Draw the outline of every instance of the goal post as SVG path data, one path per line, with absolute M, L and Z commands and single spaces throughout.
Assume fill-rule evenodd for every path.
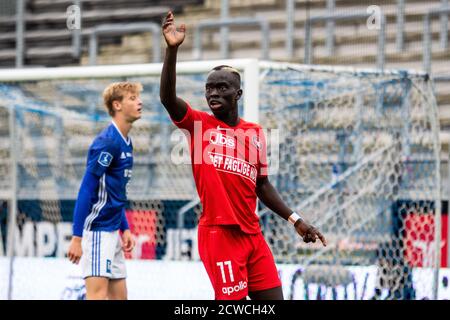
M 355 289 L 353 269 L 361 266 L 377 270 L 375 289 L 382 293 L 374 298 L 405 299 L 426 297 L 437 298 L 441 247 L 440 149 L 438 112 L 431 82 L 427 75 L 413 71 L 391 70 L 380 71 L 341 67 L 314 66 L 247 59 L 177 62 L 177 94 L 196 108 L 208 111 L 204 96 L 204 84 L 209 71 L 217 65 L 229 65 L 241 71 L 244 96 L 239 103 L 240 115 L 246 120 L 260 123 L 267 134 L 270 179 L 288 205 L 318 227 L 328 239 L 329 245 L 323 249 L 319 244 L 304 244 L 291 225 L 259 203 L 258 208 L 263 232 L 278 264 L 294 264 L 302 267 L 295 277 L 309 284 L 320 279 L 334 288 L 340 285 Z M 0 200 L 16 202 L 17 214 L 8 208 L 11 217 L 0 225 L 4 245 L 9 246 L 7 226 L 15 230 L 13 256 L 63 257 L 67 247 L 74 203 L 85 167 L 86 153 L 92 138 L 111 121 L 101 102 L 101 93 L 108 83 L 125 80 L 143 83 L 143 117 L 133 125 L 134 165 L 129 194 L 130 204 L 126 212 L 139 244 L 131 258 L 173 260 L 198 260 L 195 228 L 202 207 L 194 200 L 197 196 L 190 166 L 186 159 L 186 144 L 159 101 L 159 81 L 162 68 L 160 64 L 23 69 L 0 70 Z M 298 285 L 296 298 L 306 296 Z

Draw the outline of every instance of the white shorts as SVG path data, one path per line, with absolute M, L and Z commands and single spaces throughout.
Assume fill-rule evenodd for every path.
M 118 230 L 110 232 L 106 231 L 90 231 L 84 230 L 82 240 L 82 256 L 80 262 L 82 270 L 82 274 L 83 278 L 92 277 L 104 277 L 112 279 L 121 279 L 126 278 L 125 256 L 122 248 L 120 235 Z

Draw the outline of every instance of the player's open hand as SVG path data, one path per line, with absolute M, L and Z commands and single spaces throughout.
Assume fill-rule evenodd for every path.
M 302 236 L 304 242 L 308 243 L 311 242 L 315 243 L 318 238 L 322 243 L 324 247 L 325 246 L 327 245 L 325 237 L 312 225 L 304 221 L 302 221 L 296 223 L 295 227 L 299 235 Z
M 130 231 L 131 230 L 125 230 L 122 235 L 122 247 L 123 251 L 127 252 L 131 252 L 133 249 L 135 245 L 135 241 L 133 236 Z
M 75 264 L 78 264 L 82 255 L 82 249 L 81 242 L 82 238 L 81 237 L 73 236 L 71 240 L 71 241 L 67 255 L 70 261 Z
M 162 25 L 162 29 L 164 37 L 168 46 L 171 47 L 177 47 L 182 44 L 183 40 L 184 42 L 186 28 L 185 24 L 181 24 L 178 29 L 175 24 L 173 14 L 170 10 L 167 15 L 164 19 Z

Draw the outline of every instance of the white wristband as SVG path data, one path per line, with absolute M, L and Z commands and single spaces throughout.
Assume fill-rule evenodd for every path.
M 300 215 L 299 216 L 296 212 L 292 212 L 292 214 L 288 217 L 288 221 L 294 225 L 295 225 L 295 224 L 299 219 L 303 220 Z

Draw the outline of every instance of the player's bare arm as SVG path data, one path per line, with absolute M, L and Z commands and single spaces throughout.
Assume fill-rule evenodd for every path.
M 285 204 L 276 190 L 270 182 L 268 177 L 262 177 L 257 179 L 256 192 L 258 197 L 267 207 L 286 220 L 287 220 L 293 211 Z M 326 240 L 324 236 L 312 225 L 302 219 L 300 219 L 295 222 L 294 226 L 297 232 L 303 239 L 306 243 L 311 242 L 315 242 L 318 238 L 324 246 L 326 246 Z
M 162 30 L 167 46 L 163 65 L 160 83 L 160 98 L 162 103 L 174 121 L 180 121 L 185 115 L 187 111 L 187 104 L 181 99 L 176 96 L 176 64 L 178 47 L 184 42 L 186 28 L 184 24 L 182 24 L 177 28 L 174 21 L 174 17 L 172 12 L 169 12 L 163 21 Z

